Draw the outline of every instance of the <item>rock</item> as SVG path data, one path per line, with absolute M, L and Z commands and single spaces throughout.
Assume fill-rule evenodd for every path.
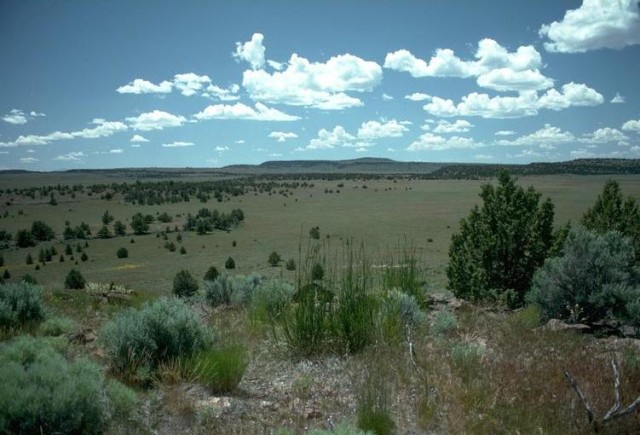
M 580 324 L 568 324 L 558 319 L 550 319 L 546 324 L 536 329 L 546 331 L 555 331 L 553 332 L 571 330 L 583 332 L 589 331 L 591 329 L 588 325 Z

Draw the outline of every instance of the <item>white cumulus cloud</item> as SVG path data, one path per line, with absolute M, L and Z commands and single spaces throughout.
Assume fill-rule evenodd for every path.
M 145 138 L 145 137 L 141 135 L 136 134 L 131 137 L 130 142 L 138 143 L 142 143 L 149 142 L 149 140 Z
M 421 101 L 428 100 L 432 98 L 430 95 L 423 93 L 413 93 L 409 95 L 407 95 L 403 98 L 413 101 Z
M 510 140 L 505 139 L 497 141 L 497 145 L 508 146 L 540 146 L 543 148 L 549 149 L 561 144 L 575 142 L 576 138 L 572 132 L 563 131 L 559 128 L 546 123 L 545 126 L 533 133 Z
M 162 147 L 172 148 L 193 146 L 194 144 L 193 142 L 179 141 L 175 141 L 170 143 L 162 144 Z
M 408 128 L 394 119 L 386 122 L 370 121 L 362 123 L 357 133 L 358 139 L 367 140 L 374 140 L 382 138 L 395 137 L 402 137 L 404 133 L 408 131 Z
M 168 127 L 179 127 L 187 121 L 185 117 L 158 110 L 155 110 L 151 112 L 144 113 L 136 117 L 128 117 L 126 120 L 134 130 L 148 131 L 153 130 L 161 130 Z
M 331 131 L 322 128 L 318 133 L 317 138 L 312 139 L 306 147 L 307 150 L 326 149 L 330 149 L 339 146 L 351 146 L 356 139 L 357 138 L 350 134 L 341 126 L 337 126 Z
M 468 132 L 470 128 L 474 127 L 471 123 L 465 120 L 457 120 L 452 123 L 445 121 L 441 121 L 433 130 L 433 132 L 438 134 L 447 133 L 459 133 Z
M 580 141 L 586 143 L 598 143 L 621 142 L 625 142 L 629 140 L 629 137 L 619 130 L 615 128 L 605 127 L 596 130 L 593 132 L 582 137 Z
M 116 89 L 117 92 L 123 94 L 137 94 L 160 93 L 171 93 L 173 85 L 171 81 L 164 81 L 157 85 L 149 81 L 142 79 L 136 79 L 126 85 L 120 87 Z
M 194 115 L 194 118 L 200 120 L 223 119 L 237 119 L 261 121 L 294 121 L 300 119 L 299 117 L 287 114 L 267 106 L 261 103 L 256 103 L 255 108 L 239 103 L 232 105 L 226 105 L 222 104 L 209 106 L 202 111 Z
M 640 10 L 637 0 L 584 0 L 579 8 L 567 11 L 562 20 L 542 25 L 539 31 L 540 37 L 546 37 L 551 41 L 544 44 L 545 49 L 550 52 L 579 53 L 603 48 L 620 49 L 626 46 L 640 44 Z
M 173 83 L 176 88 L 181 91 L 181 94 L 185 96 L 191 96 L 196 94 L 200 92 L 203 88 L 211 83 L 211 79 L 206 75 L 201 76 L 194 73 L 186 73 L 182 74 L 176 74 L 174 77 L 174 81 Z
M 81 162 L 83 157 L 87 157 L 85 153 L 81 151 L 76 151 L 78 152 L 72 152 L 55 157 L 53 160 L 60 161 L 68 161 Z
M 636 120 L 630 120 L 625 122 L 622 126 L 622 130 L 640 132 L 640 119 Z
M 459 77 L 463 78 L 476 77 L 479 86 L 500 91 L 516 91 L 548 89 L 553 86 L 553 80 L 546 77 L 539 70 L 542 65 L 540 53 L 532 46 L 520 46 L 515 52 L 511 52 L 492 39 L 486 38 L 478 42 L 474 60 L 461 60 L 452 49 L 438 49 L 428 62 L 418 58 L 406 49 L 399 50 L 386 55 L 384 67 L 390 69 L 403 72 L 407 72 L 414 77 Z
M 284 142 L 288 139 L 296 138 L 299 136 L 295 133 L 291 132 L 286 132 L 274 131 L 270 133 L 268 137 L 277 139 L 278 142 Z
M 439 151 L 451 149 L 474 149 L 483 147 L 486 145 L 471 138 L 456 136 L 446 138 L 442 136 L 433 134 L 429 132 L 423 134 L 415 141 L 408 146 L 406 150 L 413 151 L 421 151 L 425 150 L 434 151 Z
M 620 94 L 621 93 L 616 92 L 615 96 L 611 99 L 610 103 L 615 104 L 620 104 L 625 103 L 625 97 Z
M 3 121 L 10 124 L 19 125 L 25 124 L 31 119 L 36 117 L 40 117 L 47 116 L 43 113 L 40 113 L 33 111 L 26 113 L 24 111 L 17 109 L 12 109 L 9 113 L 5 114 L 2 118 Z
M 249 63 L 253 69 L 259 69 L 263 67 L 265 63 L 265 48 L 263 44 L 264 36 L 259 33 L 253 33 L 251 40 L 244 43 L 236 42 L 236 50 L 232 56 L 238 60 L 244 61 Z
M 350 96 L 345 92 L 359 92 L 370 91 L 379 84 L 382 78 L 382 68 L 376 63 L 348 54 L 331 57 L 326 63 L 312 62 L 293 53 L 285 69 L 269 73 L 264 70 L 246 70 L 243 74 L 243 85 L 253 100 L 266 102 L 274 104 L 282 104 L 311 107 L 326 110 L 339 110 L 350 107 L 361 106 L 362 102 L 357 98 Z

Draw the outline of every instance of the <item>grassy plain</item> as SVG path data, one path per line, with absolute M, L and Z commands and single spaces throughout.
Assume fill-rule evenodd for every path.
M 227 433 L 273 433 L 282 426 L 298 434 L 315 427 L 330 427 L 332 419 L 354 421 L 359 386 L 371 379 L 384 379 L 389 412 L 399 433 L 587 433 L 590 429 L 582 409 L 561 373 L 567 367 L 581 384 L 596 411 L 606 411 L 613 402 L 609 357 L 621 358 L 623 405 L 639 395 L 640 387 L 640 349 L 631 344 L 585 336 L 534 330 L 536 315 L 528 310 L 512 313 L 489 311 L 467 305 L 451 313 L 448 308 L 428 312 L 429 322 L 414 332 L 411 354 L 404 345 L 374 344 L 359 355 L 319 357 L 307 361 L 293 358 L 274 342 L 269 334 L 252 323 L 248 312 L 238 308 L 205 310 L 206 319 L 218 328 L 223 338 L 247 346 L 251 361 L 238 391 L 225 396 L 210 396 L 190 384 L 164 382 L 153 391 L 141 392 L 150 414 L 131 431 Z M 230 274 L 258 274 L 294 281 L 296 272 L 267 265 L 268 254 L 275 250 L 286 260 L 305 253 L 311 227 L 318 226 L 329 251 L 342 249 L 347 241 L 364 244 L 369 262 L 380 266 L 390 255 L 399 256 L 402 245 L 414 246 L 432 292 L 441 293 L 446 287 L 445 269 L 451 235 L 458 230 L 458 223 L 479 200 L 480 187 L 488 181 L 452 180 L 313 180 L 314 187 L 297 188 L 291 193 L 251 193 L 220 203 L 212 200 L 205 204 L 192 197 L 190 202 L 149 206 L 131 205 L 117 195 L 111 200 L 100 199 L 100 195 L 57 196 L 58 206 L 49 205 L 49 196 L 33 200 L 7 193 L 0 198 L 0 228 L 14 234 L 38 219 L 50 224 L 57 234 L 56 240 L 21 250 L 13 247 L 1 251 L 12 281 L 27 273 L 37 278 L 55 309 L 96 330 L 119 306 L 99 306 L 82 292 L 62 291 L 66 274 L 75 267 L 90 281 L 120 284 L 136 291 L 142 300 L 170 294 L 174 275 L 181 269 L 187 269 L 200 281 L 211 264 L 223 272 L 225 259 L 233 257 L 237 266 Z M 640 176 L 563 176 L 520 177 L 519 184 L 536 188 L 556 205 L 556 223 L 577 222 L 611 177 L 619 182 L 624 193 L 640 200 Z M 153 223 L 149 235 L 133 236 L 129 226 L 127 236 L 88 240 L 88 262 L 82 262 L 73 240 L 74 258 L 57 259 L 67 244 L 61 239 L 66 220 L 73 226 L 85 221 L 96 235 L 105 211 L 127 224 L 136 212 L 155 215 L 166 212 L 175 218 L 168 224 Z M 170 233 L 166 237 L 177 245 L 176 252 L 168 252 L 160 232 L 167 228 L 182 227 L 187 212 L 194 214 L 202 207 L 228 212 L 241 207 L 246 220 L 231 232 L 217 231 L 202 236 L 192 232 Z M 2 188 L 79 183 L 134 181 L 93 174 L 72 174 L 58 181 L 49 174 L 13 174 L 0 177 Z M 40 247 L 55 246 L 58 253 L 50 263 L 35 270 Z M 638 417 L 608 429 L 613 433 L 633 433 Z M 118 259 L 115 252 L 122 246 L 129 250 L 128 258 Z M 36 263 L 28 266 L 24 260 L 29 252 Z M 187 248 L 184 255 L 179 253 L 180 246 Z
M 290 278 L 294 275 L 283 267 L 273 268 L 267 265 L 268 254 L 275 250 L 285 259 L 298 258 L 300 243 L 305 247 L 310 227 L 319 225 L 321 234 L 336 250 L 347 240 L 364 243 L 370 258 L 379 261 L 405 243 L 415 248 L 428 271 L 428 282 L 437 289 L 447 285 L 444 274 L 451 235 L 458 230 L 458 223 L 478 201 L 479 188 L 486 181 L 450 180 L 402 180 L 331 181 L 315 180 L 312 188 L 297 188 L 288 198 L 278 194 L 252 193 L 221 203 L 210 201 L 204 204 L 194 198 L 189 202 L 148 206 L 131 205 L 118 197 L 108 201 L 95 196 L 58 196 L 58 206 L 48 205 L 48 198 L 26 199 L 5 194 L 1 199 L 0 215 L 9 214 L 0 220 L 0 228 L 14 235 L 19 229 L 29 228 L 33 220 L 43 220 L 54 228 L 58 239 L 27 249 L 11 249 L 4 252 L 6 266 L 15 277 L 30 273 L 42 284 L 51 289 L 62 288 L 64 277 L 73 266 L 79 269 L 89 281 L 114 282 L 151 294 L 169 294 L 173 275 L 182 268 L 201 278 L 211 264 L 223 271 L 225 261 L 230 255 L 236 262 L 235 274 L 262 273 Z M 61 236 L 66 220 L 74 226 L 84 221 L 89 224 L 94 235 L 102 225 L 101 218 L 106 209 L 117 219 L 127 223 L 135 212 L 156 215 L 165 211 L 175 218 L 168 224 L 153 223 L 149 235 L 133 236 L 129 227 L 127 236 L 101 240 L 92 238 L 86 251 L 90 261 L 76 265 L 67 258 L 63 264 L 56 258 L 38 271 L 24 261 L 28 252 L 37 260 L 39 248 L 53 245 L 62 254 L 65 246 Z M 520 178 L 521 185 L 531 185 L 554 201 L 556 208 L 556 223 L 576 222 L 597 196 L 608 176 L 540 176 Z M 182 242 L 188 253 L 170 252 L 163 247 L 165 242 L 154 233 L 167 228 L 182 227 L 187 212 L 195 214 L 202 206 L 228 212 L 235 207 L 245 211 L 246 221 L 231 232 L 215 231 L 206 236 L 183 231 Z M 640 200 L 640 176 L 617 176 L 624 193 Z M 24 185 L 24 181 L 14 177 L 3 181 L 3 186 Z M 118 259 L 115 252 L 124 245 L 129 251 L 129 258 Z M 74 173 L 73 184 L 84 180 Z M 178 245 L 175 232 L 167 236 Z

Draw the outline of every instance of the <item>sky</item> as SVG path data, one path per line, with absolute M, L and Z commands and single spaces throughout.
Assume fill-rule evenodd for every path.
M 54 170 L 135 167 L 220 167 L 232 164 L 257 164 L 270 160 L 348 159 L 366 157 L 382 157 L 403 161 L 498 163 L 523 163 L 596 157 L 640 158 L 640 7 L 637 0 L 394 0 L 219 1 L 113 0 L 0 0 L 0 169 Z

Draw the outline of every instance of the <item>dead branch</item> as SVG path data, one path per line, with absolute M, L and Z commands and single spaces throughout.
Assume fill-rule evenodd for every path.
M 617 363 L 612 359 L 611 364 L 614 375 L 614 399 L 615 401 L 613 405 L 600 421 L 596 420 L 592 410 L 587 401 L 585 396 L 575 381 L 566 369 L 564 370 L 564 374 L 572 388 L 585 408 L 589 421 L 593 426 L 596 433 L 600 427 L 606 423 L 614 419 L 631 413 L 640 407 L 640 396 L 633 402 L 625 408 L 621 409 L 620 382 L 620 372 Z

